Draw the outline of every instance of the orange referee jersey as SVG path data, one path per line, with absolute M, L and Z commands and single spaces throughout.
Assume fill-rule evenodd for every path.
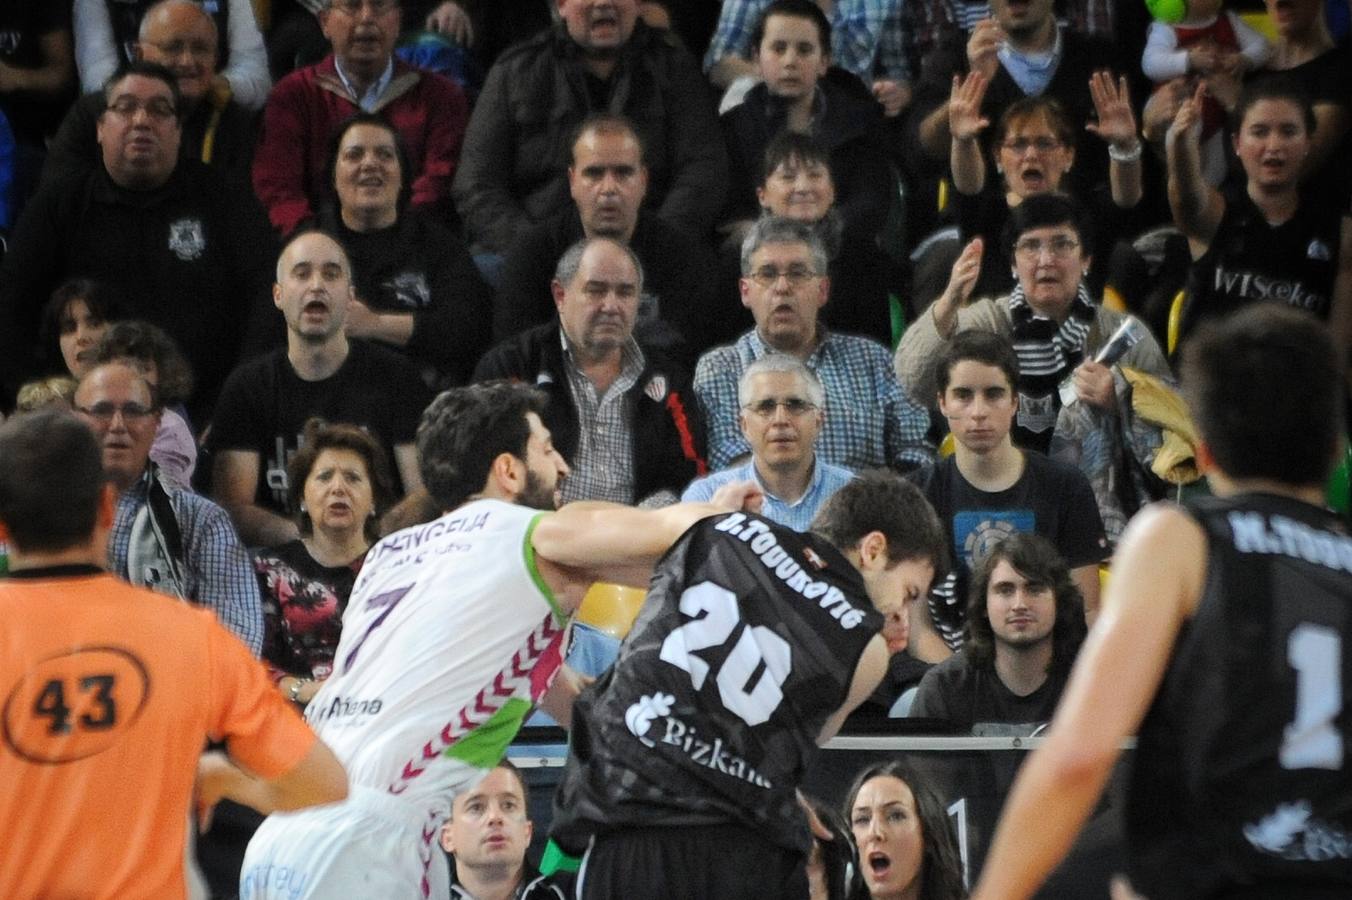
M 183 898 L 186 894 L 184 864 L 187 823 L 197 761 L 207 740 L 226 740 L 232 758 L 261 777 L 274 778 L 288 772 L 307 754 L 316 738 L 276 690 L 260 663 L 206 611 L 125 584 L 90 567 L 62 567 L 0 580 L 0 899 L 25 900 L 32 898 Z

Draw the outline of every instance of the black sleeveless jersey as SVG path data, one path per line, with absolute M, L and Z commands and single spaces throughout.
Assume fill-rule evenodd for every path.
M 1165 678 L 1141 728 L 1129 791 L 1127 829 L 1131 877 L 1137 891 L 1153 900 L 1205 898 L 1250 886 L 1272 886 L 1272 896 L 1303 897 L 1352 894 L 1352 722 L 1344 704 L 1352 698 L 1352 539 L 1332 514 L 1290 498 L 1250 493 L 1235 498 L 1206 498 L 1189 508 L 1206 533 L 1208 559 L 1203 594 L 1194 616 L 1181 630 Z
M 1325 321 L 1328 317 L 1338 262 L 1341 223 L 1344 211 L 1328 197 L 1309 192 L 1303 193 L 1298 213 L 1282 225 L 1270 226 L 1241 184 L 1225 189 L 1226 210 L 1206 253 L 1194 263 L 1189 273 L 1188 298 L 1181 330 L 1187 336 L 1203 319 L 1225 315 L 1253 302 L 1272 301 L 1307 310 Z
M 553 836 L 566 851 L 581 852 L 593 832 L 635 827 L 737 824 L 753 829 L 770 843 L 806 851 L 810 837 L 794 796 L 827 718 L 842 706 L 864 649 L 883 626 L 856 569 L 839 552 L 814 535 L 797 533 L 755 516 L 735 513 L 701 520 L 680 539 L 657 566 L 646 601 L 612 669 L 579 698 L 574 708 L 569 763 L 556 799 Z

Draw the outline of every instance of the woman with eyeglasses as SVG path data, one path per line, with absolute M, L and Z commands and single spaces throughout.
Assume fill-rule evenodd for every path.
M 1116 378 L 1109 367 L 1094 361 L 1096 354 L 1129 316 L 1103 307 L 1091 294 L 1086 279 L 1092 258 L 1091 232 L 1082 209 L 1072 200 L 1057 193 L 1032 195 L 1012 209 L 1003 233 L 1003 248 L 988 246 L 982 238 L 973 238 L 960 253 L 945 290 L 905 333 L 895 355 L 896 373 L 912 396 L 937 399 L 933 365 L 940 351 L 954 334 L 971 328 L 995 332 L 1012 339 L 1019 361 L 1018 408 L 1013 433 L 1015 445 L 1047 453 L 1062 404 L 1061 384 L 1068 379 L 1075 399 L 1101 411 L 1116 409 Z M 967 303 L 980 274 L 983 256 L 990 254 L 1012 268 L 1017 282 L 1008 294 Z M 1170 369 L 1159 346 L 1143 324 L 1135 320 L 1140 340 L 1121 357 L 1121 364 L 1168 378 Z
M 1046 95 L 1024 98 L 1010 105 L 996 122 L 991 161 L 999 178 L 990 180 L 979 136 L 991 124 L 980 114 L 989 79 L 977 70 L 962 79 L 954 78 L 948 109 L 951 144 L 950 161 L 954 217 L 963 243 L 979 236 L 992 245 L 998 240 L 1013 209 L 1030 197 L 1045 193 L 1066 192 L 1070 185 L 1067 177 L 1076 161 L 1077 134 L 1082 125 L 1072 122 L 1058 101 Z M 1093 297 L 1100 297 L 1107 279 L 1110 251 L 1127 230 L 1132 213 L 1142 197 L 1141 145 L 1125 79 L 1115 80 L 1108 72 L 1096 72 L 1089 84 L 1098 119 L 1087 127 L 1105 141 L 1109 158 L 1109 182 L 1077 197 L 1086 209 L 1092 230 L 1089 237 L 1102 254 L 1091 265 L 1088 283 Z M 918 268 L 913 301 L 922 309 L 935 295 L 955 251 L 950 249 L 948 254 L 938 253 Z M 1008 264 L 998 253 L 986 256 L 972 294 L 979 297 L 1006 293 L 1014 285 Z
M 1177 226 L 1187 236 L 1193 261 L 1181 327 L 1185 338 L 1201 320 L 1226 314 L 1254 301 L 1274 301 L 1303 309 L 1330 323 L 1344 348 L 1352 337 L 1352 221 L 1345 197 L 1330 196 L 1328 185 L 1316 184 L 1302 190 L 1301 180 L 1311 153 L 1317 120 L 1309 99 L 1295 82 L 1265 79 L 1246 86 L 1236 106 L 1237 129 L 1232 142 L 1246 176 L 1243 184 L 1226 184 L 1219 192 L 1203 179 L 1199 138 L 1204 86 L 1180 107 L 1166 138 L 1170 201 Z

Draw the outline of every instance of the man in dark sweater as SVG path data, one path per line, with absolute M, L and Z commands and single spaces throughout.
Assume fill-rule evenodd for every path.
M 105 107 L 96 125 L 102 164 L 47 183 L 29 204 L 16 229 L 0 275 L 0 361 L 7 397 L 38 369 L 34 354 L 42 306 L 53 289 L 66 278 L 87 277 L 106 283 L 127 315 L 161 326 L 177 343 L 194 368 L 198 389 L 188 406 L 195 419 L 204 420 L 227 373 L 248 350 L 266 346 L 269 261 L 275 258 L 275 244 L 260 209 L 246 193 L 232 192 L 220 175 L 203 164 L 179 158 L 182 108 L 177 81 L 169 70 L 153 63 L 135 62 L 113 77 L 103 93 Z
M 551 398 L 542 418 L 573 471 L 562 487 L 563 500 L 596 499 L 651 505 L 673 502 L 689 480 L 705 473 L 703 428 L 696 403 L 691 403 L 689 374 L 634 338 L 633 327 L 643 286 L 642 267 L 632 250 L 609 238 L 580 240 L 560 258 L 552 286 L 559 320 L 530 330 L 495 347 L 479 362 L 474 381 L 506 378 L 535 384 Z
M 642 142 L 629 120 L 606 113 L 587 117 L 573 139 L 568 179 L 573 206 L 521 232 L 505 259 L 502 282 L 494 307 L 494 338 L 501 341 L 532 326 L 552 321 L 555 309 L 549 286 L 558 260 L 567 248 L 583 238 L 607 237 L 628 245 L 639 258 L 644 270 L 644 292 L 639 312 L 638 334 L 647 343 L 679 348 L 692 359 L 703 347 L 714 313 L 713 280 L 708 277 L 716 263 L 710 250 L 678 226 L 641 208 L 647 192 L 649 174 Z

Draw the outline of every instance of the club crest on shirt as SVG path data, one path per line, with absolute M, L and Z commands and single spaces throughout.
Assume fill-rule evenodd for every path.
M 1039 433 L 1046 431 L 1054 427 L 1057 413 L 1053 394 L 1048 394 L 1037 396 L 1031 396 L 1020 392 L 1017 419 L 1019 425 L 1029 431 Z
M 191 261 L 200 257 L 206 248 L 206 243 L 203 226 L 200 219 L 178 219 L 169 225 L 168 247 L 181 261 Z
M 1307 258 L 1314 260 L 1327 261 L 1331 260 L 1332 256 L 1330 249 L 1327 244 L 1317 238 L 1311 240 L 1307 248 Z

